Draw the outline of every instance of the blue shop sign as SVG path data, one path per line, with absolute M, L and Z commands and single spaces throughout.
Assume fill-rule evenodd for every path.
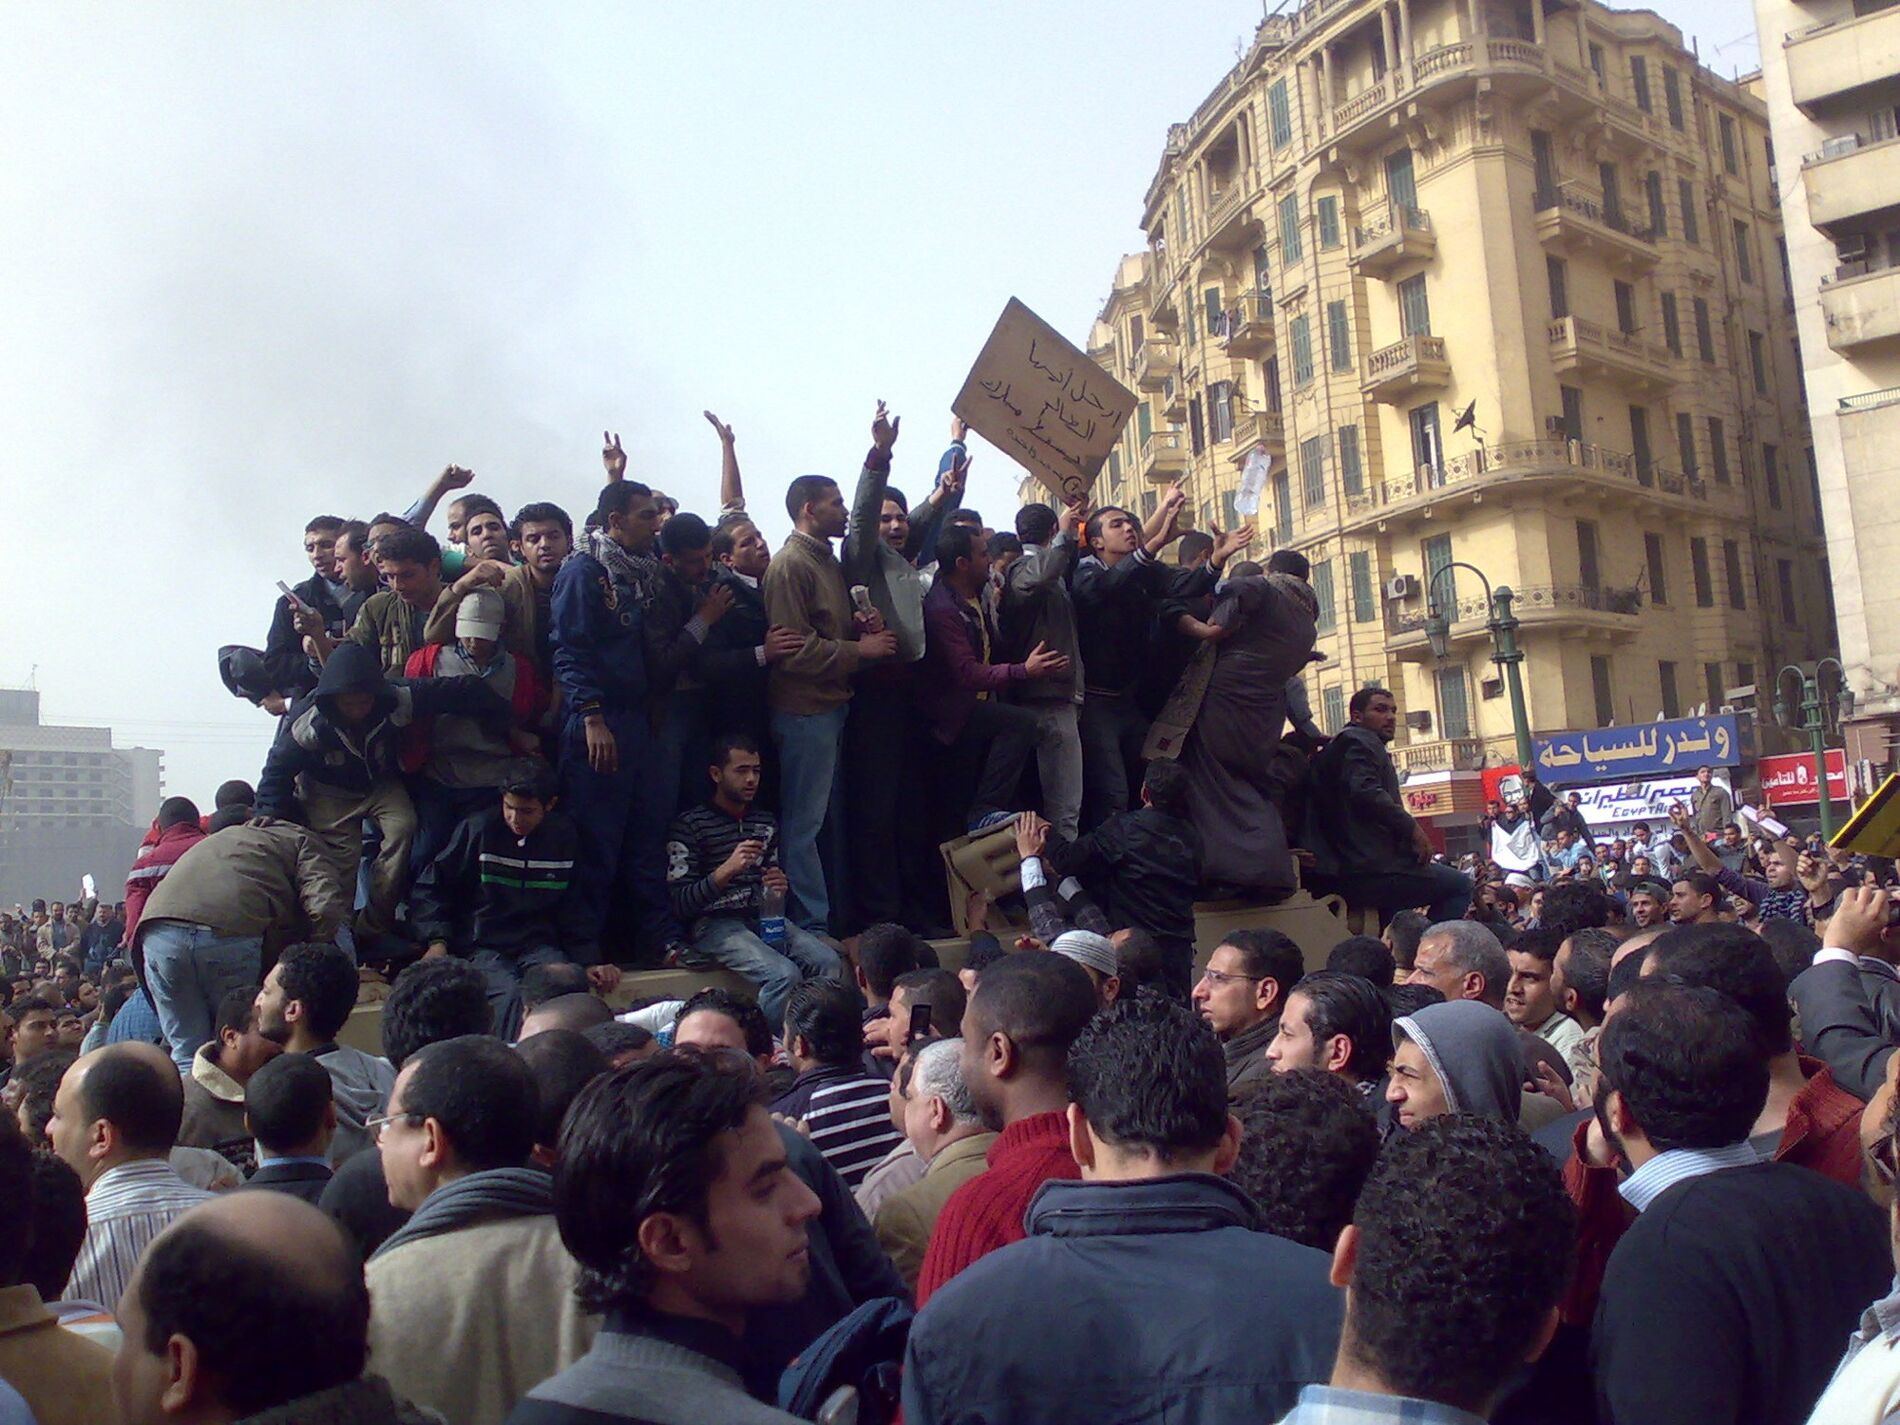
M 1728 715 L 1659 721 L 1641 725 L 1559 733 L 1535 740 L 1535 761 L 1539 778 L 1549 786 L 1611 779 L 1625 781 L 1708 766 L 1733 767 L 1741 760 L 1736 718 Z

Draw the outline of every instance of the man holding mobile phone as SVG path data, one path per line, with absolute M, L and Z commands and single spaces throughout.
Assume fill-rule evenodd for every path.
M 374 577 L 361 589 L 340 570 L 338 544 L 352 523 L 335 516 L 321 515 L 310 520 L 304 530 L 304 551 L 313 571 L 310 577 L 291 587 L 278 582 L 279 593 L 263 654 L 272 689 L 260 704 L 280 716 L 290 702 L 314 689 L 320 670 L 304 652 L 303 637 L 320 633 L 339 639 L 348 629 L 362 603 L 374 589 Z

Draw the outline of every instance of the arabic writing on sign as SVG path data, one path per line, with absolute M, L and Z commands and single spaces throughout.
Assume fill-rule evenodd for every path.
M 975 430 L 1014 457 L 1061 500 L 1087 492 L 1136 405 L 1134 395 L 1015 298 L 1011 298 L 952 407 Z
M 1536 743 L 1535 758 L 1541 778 L 1551 784 L 1597 781 L 1612 777 L 1629 778 L 1703 766 L 1735 766 L 1740 760 L 1736 721 L 1731 715 L 1661 721 L 1649 724 L 1555 734 Z

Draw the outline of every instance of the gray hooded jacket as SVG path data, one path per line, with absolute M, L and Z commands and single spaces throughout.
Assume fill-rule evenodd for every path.
M 1449 1112 L 1491 1116 L 1513 1123 L 1518 1122 L 1524 1070 L 1517 1032 L 1503 1012 L 1474 1000 L 1455 1000 L 1425 1006 L 1412 1015 L 1399 1018 L 1393 1024 L 1394 1048 L 1408 1039 L 1417 1045 L 1433 1068 L 1443 1086 Z

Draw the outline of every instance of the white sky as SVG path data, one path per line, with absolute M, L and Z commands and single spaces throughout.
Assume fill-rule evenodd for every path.
M 257 775 L 272 720 L 226 694 L 214 670 L 217 645 L 262 642 L 278 580 L 304 577 L 300 528 L 309 515 L 401 509 L 446 462 L 465 464 L 509 512 L 531 499 L 556 499 L 579 521 L 598 490 L 600 429 L 622 433 L 634 473 L 706 513 L 716 501 L 718 446 L 699 413 L 708 406 L 735 426 L 752 499 L 777 543 L 784 482 L 802 472 L 854 476 L 877 397 L 906 417 L 893 480 L 915 496 L 929 486 L 952 398 L 1003 303 L 1014 294 L 1079 340 L 1106 294 L 1118 255 L 1139 245 L 1140 204 L 1169 123 L 1184 120 L 1221 77 L 1262 13 L 1256 0 L 862 4 L 712 4 L 26 3 L 0 9 L 0 311 L 0 528 L 11 536 L 0 592 L 0 684 L 38 683 L 47 720 L 111 723 L 118 742 L 164 748 L 168 790 L 204 800 L 224 777 Z M 1736 0 L 1666 0 L 1658 6 L 1722 73 L 1753 66 L 1752 22 Z M 982 447 L 968 500 L 994 521 L 1013 503 L 1018 467 Z

